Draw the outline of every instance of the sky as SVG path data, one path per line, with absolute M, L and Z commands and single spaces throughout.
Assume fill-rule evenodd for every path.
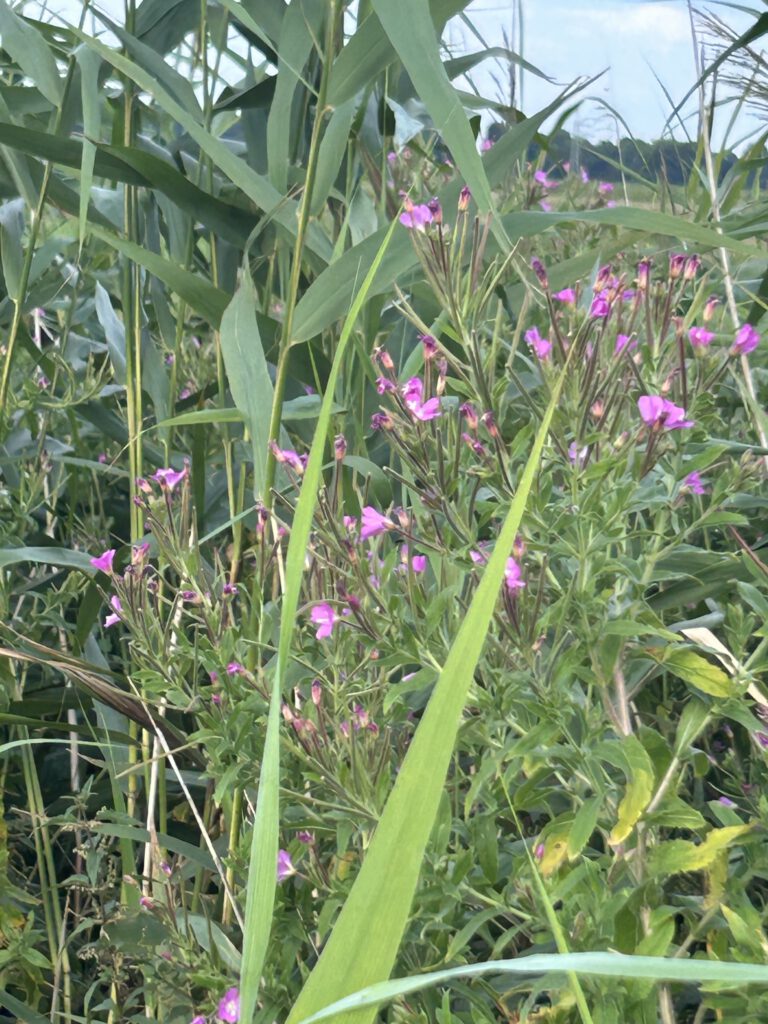
M 472 0 L 466 12 L 487 46 L 503 46 L 512 24 L 513 8 L 523 7 L 523 41 L 513 46 L 526 59 L 560 84 L 552 85 L 527 72 L 523 78 L 523 110 L 530 115 L 554 99 L 562 87 L 579 76 L 591 76 L 606 72 L 585 93 L 616 109 L 635 137 L 650 140 L 660 137 L 671 108 L 664 89 L 676 104 L 696 80 L 690 18 L 686 0 Z M 605 106 L 594 100 L 583 102 L 567 126 L 571 131 L 593 140 L 627 134 Z M 457 18 L 449 26 L 445 37 L 456 52 L 475 52 L 483 46 Z M 487 60 L 477 70 L 474 78 L 481 94 L 501 99 L 493 77 L 506 74 L 497 61 Z M 753 19 L 735 9 L 736 3 L 700 2 L 695 4 L 714 11 L 741 32 Z M 46 0 L 47 8 L 73 23 L 82 9 L 81 0 Z M 752 115 L 742 114 L 730 143 L 760 126 Z M 95 0 L 94 5 L 119 21 L 124 0 Z M 687 124 L 695 137 L 697 100 L 687 107 L 695 115 Z M 748 7 L 763 8 L 765 0 L 741 0 Z M 33 0 L 24 5 L 31 16 L 40 5 Z M 679 138 L 686 137 L 680 125 L 675 125 L 674 134 Z M 722 115 L 720 135 L 728 117 Z

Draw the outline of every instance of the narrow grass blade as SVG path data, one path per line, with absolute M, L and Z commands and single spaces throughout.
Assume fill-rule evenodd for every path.
M 240 988 L 240 1020 L 249 1023 L 255 1011 L 262 969 L 267 950 L 274 908 L 278 849 L 280 768 L 279 763 L 279 729 L 283 682 L 288 666 L 314 509 L 316 504 L 337 382 L 354 327 L 396 227 L 396 221 L 391 225 L 346 317 L 329 374 L 293 521 L 286 559 L 286 582 L 282 605 L 280 634 L 253 828 L 248 878 L 243 946 L 243 969 Z
M 226 373 L 232 397 L 250 432 L 254 464 L 254 497 L 263 499 L 265 490 L 270 418 L 274 391 L 263 349 L 255 313 L 257 300 L 249 270 L 246 265 L 243 270 L 240 284 L 221 321 L 221 345 Z
M 556 384 L 492 554 L 402 764 L 355 883 L 321 955 L 289 1017 L 288 1024 L 294 1024 L 347 994 L 389 976 L 406 925 L 425 850 L 444 788 L 445 777 L 455 745 L 460 719 L 498 600 L 506 564 L 534 482 L 549 429 L 568 368 L 567 362 Z M 354 1024 L 366 1024 L 376 1015 L 373 1008 L 353 1014 Z
M 483 976 L 488 974 L 537 975 L 571 972 L 581 976 L 613 977 L 622 980 L 630 978 L 691 983 L 717 983 L 739 985 L 753 984 L 768 985 L 768 966 L 763 964 L 709 961 L 698 959 L 689 960 L 648 956 L 637 956 L 600 952 L 563 954 L 536 954 L 518 959 L 468 965 L 373 985 L 333 1004 L 303 1019 L 302 1024 L 310 1024 L 342 1013 L 344 1024 L 353 1019 L 350 1012 L 365 1007 L 374 1007 L 402 996 L 456 980 Z

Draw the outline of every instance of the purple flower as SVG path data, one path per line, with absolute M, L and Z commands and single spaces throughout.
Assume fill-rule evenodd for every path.
M 569 459 L 574 465 L 580 468 L 588 453 L 588 446 L 583 446 L 580 450 L 575 440 L 569 445 L 568 452 Z
M 606 299 L 600 294 L 596 294 L 593 299 L 591 305 L 589 315 L 595 318 L 605 318 L 609 316 L 610 312 L 610 306 Z
M 399 219 L 401 224 L 409 229 L 423 232 L 427 224 L 431 223 L 433 219 L 433 215 L 428 205 L 423 204 L 419 205 L 415 205 L 401 214 Z
M 307 455 L 301 456 L 293 450 L 282 450 L 273 439 L 269 445 L 271 451 L 274 456 L 276 461 L 281 464 L 286 464 L 299 475 L 303 474 L 306 467 L 307 459 Z
M 513 557 L 507 559 L 505 570 L 505 580 L 508 590 L 513 591 L 517 589 L 521 589 L 526 586 L 526 582 L 522 580 L 522 574 L 521 567 Z
M 480 550 L 470 550 L 470 558 L 475 565 L 483 565 L 487 563 L 488 559 L 488 554 L 482 549 L 486 546 L 481 544 Z
M 685 490 L 697 495 L 702 495 L 706 493 L 706 489 L 703 481 L 699 473 L 695 471 L 693 471 L 684 478 L 682 486 Z
M 686 257 L 684 253 L 671 253 L 669 259 L 669 276 L 673 279 L 677 279 L 683 271 L 686 261 Z
M 235 986 L 226 991 L 219 1003 L 217 1014 L 217 1018 L 227 1024 L 237 1024 L 240 1016 L 240 1002 L 239 991 Z
M 410 410 L 413 416 L 418 420 L 424 422 L 429 421 L 441 415 L 440 404 L 440 398 L 434 397 L 425 402 L 414 407 Z
M 109 574 L 113 573 L 113 561 L 116 553 L 116 549 L 108 549 L 99 556 L 90 559 L 90 564 L 100 571 Z
M 680 429 L 694 426 L 694 421 L 685 420 L 686 411 L 668 400 L 656 395 L 644 395 L 638 401 L 638 408 L 642 419 L 650 427 L 658 427 L 664 429 Z
M 120 616 L 119 614 L 122 610 L 122 605 L 118 595 L 113 595 L 110 599 L 110 605 L 114 611 L 106 617 L 104 623 L 104 628 L 109 628 L 120 621 Z
M 581 181 L 586 184 L 590 181 L 590 177 L 586 169 L 582 168 L 580 171 Z
M 304 830 L 300 830 L 302 831 L 297 832 L 297 839 L 306 845 L 313 845 L 315 841 L 314 833 Z
M 689 338 L 693 347 L 702 348 L 708 346 L 715 337 L 714 332 L 709 331 L 702 327 L 694 327 L 689 328 Z
M 736 803 L 732 800 L 726 796 L 722 796 L 718 798 L 718 802 L 724 806 L 731 808 L 735 807 Z
M 543 212 L 551 212 L 553 208 L 551 203 L 543 199 L 539 201 L 539 205 Z
M 223 585 L 222 591 L 223 595 L 228 596 L 236 596 L 238 592 L 238 588 L 236 584 L 227 582 Z
M 598 193 L 603 195 L 612 193 L 614 190 L 614 184 L 607 182 L 599 182 L 597 187 Z
M 376 381 L 376 389 L 378 394 L 382 395 L 386 393 L 395 391 L 396 387 L 394 383 L 388 379 L 380 376 Z
M 534 180 L 539 184 L 547 188 L 551 187 L 552 184 L 548 178 L 547 173 L 543 170 L 537 170 L 534 174 Z
M 241 675 L 245 673 L 245 667 L 240 663 L 235 661 L 231 661 L 227 666 L 226 671 L 229 676 Z
M 553 294 L 553 298 L 563 303 L 572 305 L 575 304 L 576 296 L 574 289 L 570 288 L 566 288 Z
M 758 345 L 760 341 L 760 335 L 752 325 L 745 323 L 739 328 L 733 345 L 730 351 L 732 355 L 746 355 L 752 352 Z
M 310 615 L 311 620 L 318 628 L 316 634 L 316 639 L 325 639 L 331 636 L 335 624 L 339 619 L 331 605 L 323 603 L 312 608 Z
M 365 506 L 362 511 L 361 524 L 361 539 L 365 540 L 371 537 L 395 528 L 395 524 L 386 516 L 379 512 L 373 506 Z
M 394 151 L 389 151 L 387 154 L 387 160 L 390 165 L 394 164 L 397 159 L 397 153 Z
M 438 345 L 436 340 L 431 334 L 420 334 L 418 337 L 422 344 L 423 348 L 424 359 L 428 361 L 436 355 L 438 351 Z
M 538 359 L 543 361 L 549 358 L 552 348 L 552 344 L 548 339 L 542 338 L 537 328 L 534 327 L 525 332 L 524 336 L 526 341 L 533 350 Z
M 191 1024 L 207 1024 L 206 1018 L 201 1015 L 196 1015 L 191 1022 Z
M 187 473 L 186 467 L 180 471 L 176 471 L 171 467 L 167 468 L 162 468 L 157 470 L 152 479 L 159 483 L 162 489 L 167 489 L 172 492 L 180 481 L 186 477 Z
M 541 285 L 544 289 L 548 289 L 549 285 L 547 272 L 545 266 L 539 258 L 533 257 L 531 260 L 531 266 Z
M 486 152 L 492 148 L 494 144 L 493 140 L 486 138 L 481 143 L 481 151 Z
M 760 731 L 755 733 L 755 737 L 761 747 L 768 748 L 768 735 L 764 732 Z
M 411 565 L 414 573 L 422 573 L 425 571 L 427 563 L 427 557 L 424 555 L 414 555 L 411 560 Z
M 628 351 L 632 351 L 637 348 L 638 343 L 636 339 L 631 340 L 629 335 L 619 334 L 618 333 L 616 341 L 614 354 L 618 355 L 626 349 Z
M 282 882 L 292 875 L 296 873 L 289 852 L 280 848 L 278 852 L 277 865 L 277 882 Z

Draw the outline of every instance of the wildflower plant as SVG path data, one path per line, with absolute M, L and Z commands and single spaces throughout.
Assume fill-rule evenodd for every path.
M 7 201 L 0 211 L 3 283 L 0 400 L 2 683 L 5 818 L 0 837 L 0 1003 L 22 1020 L 302 1021 L 372 983 L 410 975 L 414 991 L 378 990 L 349 1019 L 393 1019 L 482 1021 L 534 1019 L 566 1021 L 761 1019 L 765 1016 L 765 799 L 768 705 L 763 689 L 768 583 L 763 553 L 765 349 L 759 304 L 743 301 L 719 253 L 758 259 L 749 209 L 732 233 L 699 222 L 706 196 L 675 216 L 627 207 L 626 183 L 591 180 L 581 168 L 541 162 L 528 145 L 552 109 L 479 143 L 439 61 L 428 6 L 375 3 L 347 41 L 343 5 L 286 6 L 280 26 L 259 14 L 181 4 L 178 23 L 147 0 L 125 22 L 121 52 L 78 30 L 45 27 L 0 5 L 4 65 L 21 112 L 0 119 Z M 229 84 L 209 52 L 234 54 L 249 46 L 248 76 Z M 83 203 L 69 186 L 76 166 Z

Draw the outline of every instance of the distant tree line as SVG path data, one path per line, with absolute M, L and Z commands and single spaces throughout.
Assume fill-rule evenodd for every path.
M 584 168 L 592 179 L 617 182 L 621 176 L 618 165 L 651 181 L 664 179 L 675 186 L 686 183 L 696 162 L 698 149 L 696 143 L 666 139 L 649 142 L 625 138 L 616 143 L 608 141 L 590 142 L 561 129 L 549 138 L 546 145 L 546 167 L 569 163 L 573 169 Z M 754 174 L 759 172 L 761 186 L 768 186 L 768 153 L 764 153 L 760 165 L 750 175 L 750 184 Z M 739 159 L 732 151 L 723 153 L 720 175 L 721 179 Z M 529 147 L 528 158 L 531 162 L 538 160 L 542 147 L 535 142 Z M 493 140 L 503 134 L 504 125 L 492 125 L 488 135 Z

